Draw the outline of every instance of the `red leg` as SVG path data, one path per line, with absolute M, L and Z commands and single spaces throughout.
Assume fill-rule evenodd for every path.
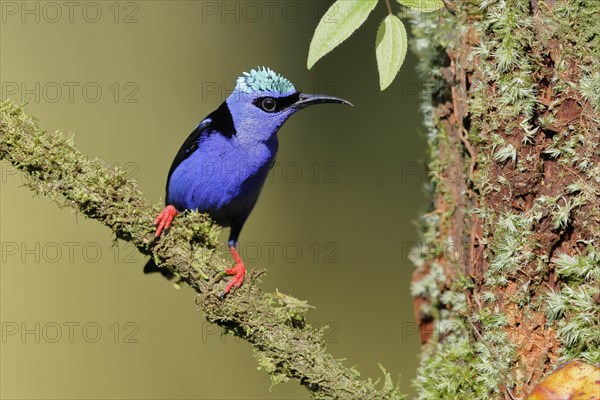
M 226 269 L 226 273 L 230 275 L 234 275 L 224 290 L 219 296 L 222 297 L 229 293 L 233 287 L 238 288 L 242 285 L 246 272 L 246 268 L 237 251 L 235 246 L 230 246 L 230 250 L 235 262 L 234 266 L 232 268 Z
M 173 205 L 168 205 L 162 210 L 155 220 L 154 225 L 158 225 L 156 232 L 155 237 L 158 237 L 164 229 L 169 228 L 174 218 L 178 212 Z

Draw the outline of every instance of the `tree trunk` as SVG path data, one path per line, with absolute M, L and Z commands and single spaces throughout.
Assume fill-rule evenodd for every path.
M 422 245 L 412 253 L 416 268 L 412 287 L 424 348 L 417 379 L 420 399 L 523 398 L 541 378 L 562 362 L 575 358 L 600 363 L 600 200 L 600 56 L 600 2 L 593 0 L 485 0 L 480 2 L 458 0 L 447 3 L 444 18 L 417 18 L 412 22 L 423 75 L 429 83 L 423 103 L 430 150 L 430 172 L 433 209 L 422 217 Z

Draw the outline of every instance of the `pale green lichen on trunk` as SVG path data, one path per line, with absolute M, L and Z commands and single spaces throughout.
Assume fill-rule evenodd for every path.
M 600 323 L 599 319 L 600 307 L 599 303 L 600 295 L 600 251 L 590 243 L 587 249 L 587 254 L 572 256 L 565 253 L 558 253 L 551 261 L 557 266 L 557 274 L 565 282 L 565 286 L 558 291 L 551 291 L 546 298 L 546 313 L 550 322 L 556 326 L 557 334 L 563 344 L 560 349 L 560 362 L 575 359 L 581 359 L 594 364 L 600 363 Z
M 600 333 L 599 310 L 600 265 L 597 248 L 600 241 L 600 186 L 598 94 L 600 27 L 595 20 L 600 13 L 600 3 L 589 1 L 565 1 L 486 0 L 452 2 L 456 15 L 444 18 L 441 27 L 429 21 L 414 21 L 413 29 L 418 45 L 412 45 L 422 60 L 434 60 L 420 71 L 423 77 L 438 79 L 437 104 L 424 104 L 432 171 L 439 171 L 439 161 L 451 159 L 447 152 L 466 152 L 467 148 L 448 149 L 442 145 L 448 136 L 439 121 L 450 118 L 456 105 L 443 98 L 454 84 L 447 77 L 455 72 L 434 56 L 444 51 L 454 55 L 453 63 L 459 71 L 469 68 L 458 64 L 457 49 L 471 48 L 468 58 L 475 66 L 470 81 L 467 139 L 476 150 L 476 167 L 471 181 L 465 165 L 464 175 L 476 199 L 474 207 L 464 213 L 472 219 L 477 216 L 482 230 L 473 232 L 484 249 L 483 273 L 475 279 L 459 270 L 447 277 L 438 263 L 447 261 L 436 252 L 416 252 L 414 260 L 420 275 L 413 283 L 413 295 L 428 300 L 421 303 L 420 313 L 434 320 L 434 335 L 425 345 L 416 383 L 422 399 L 471 398 L 484 399 L 523 394 L 533 376 L 537 377 L 560 362 L 575 358 L 599 363 Z M 427 213 L 422 220 L 422 249 L 442 248 L 448 242 L 447 215 L 452 215 L 457 209 L 446 197 L 452 182 L 432 174 L 430 183 L 434 200 L 433 210 L 439 209 L 438 200 L 443 201 L 444 213 Z M 528 333 L 540 335 L 534 339 L 548 347 L 527 359 L 528 340 L 537 345 Z M 469 307 L 457 307 L 461 298 L 451 294 L 469 292 Z M 463 32 L 471 26 L 477 34 L 476 44 Z M 473 261 L 465 257 L 465 265 Z
M 596 19 L 600 12 L 600 3 L 591 1 L 557 1 L 551 8 L 540 0 L 537 27 L 533 26 L 530 18 L 520 16 L 522 23 L 504 34 L 513 42 L 526 43 L 528 50 L 516 59 L 527 60 L 516 64 L 509 79 L 519 91 L 499 90 L 490 102 L 490 92 L 484 90 L 478 104 L 487 104 L 488 108 L 474 109 L 474 117 L 495 121 L 493 125 L 479 127 L 480 134 L 504 128 L 505 133 L 499 140 L 512 140 L 519 154 L 515 167 L 522 174 L 530 173 L 535 156 L 528 150 L 541 135 L 552 136 L 551 141 L 542 152 L 540 167 L 547 168 L 557 164 L 562 169 L 548 180 L 527 210 L 490 219 L 489 230 L 495 229 L 493 243 L 488 254 L 490 265 L 488 284 L 492 286 L 504 284 L 527 265 L 534 274 L 526 278 L 526 290 L 516 292 L 508 299 L 521 307 L 540 308 L 549 318 L 547 324 L 556 328 L 556 337 L 560 344 L 556 352 L 561 355 L 554 364 L 576 358 L 595 363 L 600 362 L 600 323 L 597 318 L 600 263 L 594 249 L 600 241 L 598 202 L 600 190 L 598 97 L 591 92 L 598 83 L 594 76 L 600 57 L 600 31 Z M 493 75 L 505 72 L 500 58 L 486 58 L 481 55 L 487 66 L 483 70 L 491 81 L 501 81 L 507 77 Z M 540 225 L 547 226 L 559 235 L 558 242 L 548 249 L 540 240 Z M 573 279 L 576 274 L 566 275 L 560 261 L 578 259 L 572 270 L 595 272 Z M 556 271 L 562 289 L 557 291 L 544 288 L 551 270 Z M 517 3 L 505 11 L 506 16 L 519 9 L 525 14 L 531 4 L 523 1 L 520 9 Z M 565 246 L 565 257 L 556 257 L 556 247 L 570 240 L 576 243 Z M 540 76 L 551 67 L 552 76 L 547 85 Z M 489 190 L 498 192 L 502 181 L 488 183 Z M 549 91 L 546 104 L 529 94 L 542 98 L 544 90 Z M 511 225 L 501 233 L 496 230 L 509 220 Z M 532 299 L 529 293 L 543 293 L 536 299 Z M 539 80 L 524 79 L 523 72 Z M 523 136 L 520 142 L 514 140 L 515 133 Z M 504 108 L 508 104 L 519 104 L 517 108 Z M 508 2 L 497 1 L 492 3 L 508 6 Z M 517 20 L 494 16 L 495 20 Z M 490 141 L 493 150 L 497 136 Z M 490 163 L 489 156 L 480 165 Z M 530 30 L 535 32 L 536 38 L 531 37 Z
M 421 108 L 424 114 L 430 161 L 430 180 L 426 186 L 434 200 L 432 211 L 423 216 L 420 223 L 422 243 L 413 251 L 411 259 L 422 273 L 419 279 L 413 281 L 411 288 L 413 296 L 428 299 L 417 311 L 434 320 L 430 341 L 424 345 L 419 369 L 414 384 L 418 391 L 418 399 L 450 399 L 454 398 L 489 399 L 494 389 L 488 388 L 496 372 L 482 362 L 490 352 L 486 347 L 476 348 L 472 329 L 464 315 L 466 310 L 464 291 L 473 285 L 470 278 L 457 279 L 450 290 L 444 289 L 447 278 L 438 260 L 451 241 L 448 237 L 441 237 L 439 232 L 445 230 L 448 219 L 454 212 L 447 181 L 440 176 L 444 169 L 442 161 L 449 159 L 439 151 L 449 151 L 447 134 L 440 123 L 436 108 L 448 94 L 449 90 L 442 78 L 443 54 L 451 44 L 453 32 L 458 21 L 450 15 L 441 28 L 434 17 L 428 18 L 420 14 L 412 20 L 412 31 L 415 37 L 413 47 L 421 61 L 419 72 L 425 81 L 426 93 L 432 97 L 424 96 Z M 440 205 L 435 201 L 439 196 L 447 209 L 439 210 Z

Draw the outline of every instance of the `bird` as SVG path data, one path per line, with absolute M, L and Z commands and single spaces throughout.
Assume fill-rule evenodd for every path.
M 221 298 L 242 285 L 246 272 L 245 265 L 237 250 L 239 235 L 257 200 L 270 170 L 273 166 L 278 148 L 278 131 L 287 119 L 296 112 L 310 105 L 325 103 L 335 103 L 353 106 L 349 101 L 332 96 L 300 93 L 290 81 L 270 68 L 258 67 L 241 75 L 237 80 L 233 91 L 219 107 L 200 122 L 183 143 L 173 161 L 167 176 L 165 206 L 154 221 L 156 237 L 170 227 L 176 215 L 188 210 L 195 210 L 208 214 L 215 223 L 224 227 L 230 227 L 228 246 L 234 261 L 234 266 L 225 270 L 232 277 L 220 295 Z M 145 272 L 152 272 L 154 268 L 145 268 Z

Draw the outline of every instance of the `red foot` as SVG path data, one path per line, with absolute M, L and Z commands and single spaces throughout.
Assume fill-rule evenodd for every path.
M 223 297 L 230 292 L 233 287 L 238 288 L 242 285 L 246 273 L 246 269 L 244 264 L 237 252 L 234 246 L 230 246 L 230 250 L 235 261 L 235 265 L 231 268 L 225 270 L 227 274 L 234 275 L 224 290 L 220 295 L 220 297 Z
M 158 237 L 164 229 L 169 228 L 174 218 L 178 212 L 173 205 L 168 205 L 162 210 L 155 220 L 154 225 L 158 225 L 156 232 L 155 237 Z

